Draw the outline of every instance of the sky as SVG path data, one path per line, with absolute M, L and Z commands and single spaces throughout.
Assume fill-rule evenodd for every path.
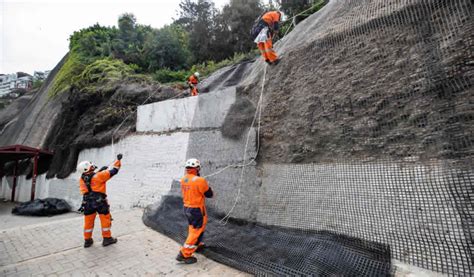
M 118 16 L 124 13 L 132 13 L 136 16 L 138 24 L 149 25 L 156 28 L 172 23 L 172 18 L 176 18 L 180 0 L 50 0 L 0 0 L 0 74 L 12 73 L 20 71 L 31 74 L 35 71 L 51 70 L 68 51 L 68 38 L 73 32 L 97 23 L 104 26 L 117 26 Z M 219 9 L 230 0 L 213 0 Z

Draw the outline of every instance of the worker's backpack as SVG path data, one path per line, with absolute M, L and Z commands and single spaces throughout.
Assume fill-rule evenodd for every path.
M 256 40 L 255 39 L 259 34 L 263 28 L 268 27 L 266 22 L 262 19 L 263 15 L 267 12 L 264 12 L 256 19 L 250 31 L 250 33 L 252 40 Z

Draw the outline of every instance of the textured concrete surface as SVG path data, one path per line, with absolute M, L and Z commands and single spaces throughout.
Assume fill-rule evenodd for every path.
M 102 247 L 98 219 L 96 219 L 96 227 L 94 231 L 94 245 L 90 248 L 83 248 L 82 232 L 82 216 L 76 214 L 69 218 L 50 218 L 48 222 L 36 223 L 25 221 L 21 227 L 5 228 L 0 220 L 0 276 L 145 276 L 248 276 L 243 273 L 210 260 L 201 255 L 197 255 L 198 263 L 191 265 L 184 265 L 176 262 L 175 258 L 179 250 L 179 245 L 170 239 L 144 226 L 141 221 L 142 209 L 135 209 L 130 211 L 113 212 L 114 219 L 112 229 L 113 235 L 118 237 L 118 243 L 107 247 Z
M 197 97 L 191 97 L 154 103 L 138 107 L 137 122 L 137 132 L 168 132 L 183 129 L 188 130 L 202 128 L 216 128 L 220 127 L 230 106 L 235 102 L 235 88 L 229 88 L 224 90 L 206 94 L 202 94 Z
M 183 172 L 183 166 L 186 156 L 189 134 L 180 132 L 166 135 L 135 135 L 127 137 L 115 145 L 84 150 L 79 155 L 78 161 L 87 160 L 93 161 L 98 166 L 110 165 L 115 157 L 114 153 L 120 153 L 124 155 L 120 172 L 109 181 L 107 187 L 107 192 L 110 204 L 113 209 L 128 209 L 132 207 L 144 207 L 159 200 L 161 196 L 169 191 L 173 179 L 180 178 Z M 79 207 L 82 200 L 78 186 L 79 174 L 75 173 L 64 179 L 46 179 L 44 175 L 38 177 L 36 198 L 54 197 L 64 199 L 75 209 Z M 20 201 L 29 201 L 30 196 L 31 180 L 26 180 L 23 175 L 19 180 L 15 200 Z M 10 199 L 12 182 L 11 178 L 3 178 L 0 190 L 0 198 Z
M 186 156 L 189 158 L 194 157 L 199 159 L 202 164 L 202 176 L 205 176 L 216 193 L 216 197 L 208 201 L 209 205 L 213 205 L 219 211 L 227 213 L 234 207 L 232 211 L 232 216 L 247 219 L 256 219 L 256 197 L 258 193 L 260 183 L 255 166 L 256 163 L 250 160 L 256 156 L 256 129 L 247 129 L 245 135 L 238 140 L 234 140 L 223 137 L 220 131 L 202 131 L 190 133 L 190 137 L 188 149 Z M 245 145 L 247 148 L 244 155 Z M 242 165 L 247 165 L 243 168 L 242 169 Z

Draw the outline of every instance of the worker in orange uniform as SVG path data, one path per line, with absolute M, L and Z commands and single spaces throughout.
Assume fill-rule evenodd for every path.
M 185 164 L 186 174 L 180 181 L 184 207 L 184 212 L 189 224 L 188 229 L 188 236 L 177 257 L 176 260 L 189 264 L 197 262 L 197 260 L 193 255 L 194 252 L 201 250 L 204 246 L 202 241 L 207 222 L 207 216 L 205 204 L 205 198 L 213 198 L 213 192 L 204 178 L 200 177 L 200 162 L 196 159 L 189 159 Z
M 257 27 L 261 29 L 256 38 L 255 41 L 263 57 L 268 64 L 272 65 L 276 65 L 279 61 L 278 57 L 276 53 L 273 49 L 273 45 L 272 40 L 274 36 L 278 33 L 279 29 L 279 23 L 282 17 L 281 12 L 277 11 L 270 11 L 263 14 Z
M 198 90 L 197 85 L 199 82 L 199 76 L 200 76 L 199 72 L 195 72 L 195 73 L 191 75 L 188 79 L 188 83 L 190 90 L 191 97 L 192 96 L 197 96 L 198 94 Z
M 101 224 L 103 241 L 101 245 L 106 246 L 116 243 L 117 239 L 112 237 L 111 232 L 111 218 L 109 206 L 106 193 L 106 182 L 112 177 L 117 174 L 121 166 L 122 154 L 119 154 L 116 161 L 108 168 L 104 168 L 97 172 L 95 171 L 97 168 L 94 164 L 88 161 L 84 161 L 79 164 L 77 168 L 80 173 L 81 171 L 80 186 L 80 190 L 83 197 L 83 201 L 81 209 L 84 213 L 84 237 L 85 241 L 84 246 L 86 248 L 92 246 L 93 242 L 92 235 L 96 214 L 99 214 Z

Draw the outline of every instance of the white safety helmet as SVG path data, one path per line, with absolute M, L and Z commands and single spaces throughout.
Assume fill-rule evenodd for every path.
M 89 161 L 82 161 L 82 162 L 78 164 L 77 169 L 80 173 L 85 173 L 89 171 L 94 169 L 95 167 L 93 163 Z
M 188 168 L 200 168 L 200 161 L 196 159 L 192 158 L 186 161 L 185 167 Z
M 284 21 L 288 20 L 288 16 L 283 12 L 279 11 L 280 13 L 280 22 L 286 22 Z
M 199 72 L 195 72 L 194 74 L 197 78 L 198 77 L 200 76 Z

